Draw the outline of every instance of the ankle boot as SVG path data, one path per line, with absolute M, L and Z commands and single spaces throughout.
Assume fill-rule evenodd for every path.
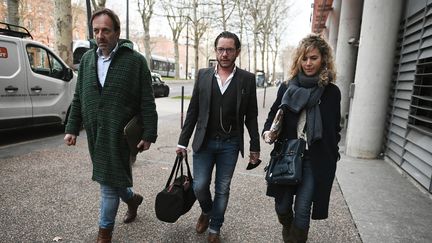
M 290 230 L 288 242 L 297 243 L 307 243 L 308 233 L 309 228 L 305 229 L 301 229 L 296 226 L 293 223 L 290 229 Z
M 285 243 L 288 242 L 290 230 L 293 218 L 293 214 L 294 213 L 290 212 L 286 214 L 277 214 L 279 222 L 283 225 L 282 233 L 283 239 Z
M 143 197 L 140 195 L 136 193 L 134 193 L 134 194 L 131 198 L 124 202 L 128 205 L 128 210 L 125 215 L 123 221 L 125 223 L 129 223 L 134 221 L 137 215 L 137 211 L 138 207 L 142 202 L 143 201 Z
M 98 236 L 97 239 L 97 243 L 111 243 L 112 235 L 113 228 L 109 229 L 99 228 Z

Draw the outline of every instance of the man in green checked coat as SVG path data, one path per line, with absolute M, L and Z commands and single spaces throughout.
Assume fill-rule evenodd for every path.
M 87 134 L 89 151 L 93 165 L 92 179 L 100 184 L 101 197 L 100 208 L 98 242 L 111 242 L 111 237 L 119 204 L 121 198 L 128 206 L 128 210 L 124 218 L 124 223 L 130 223 L 136 218 L 138 206 L 142 203 L 144 197 L 132 191 L 133 184 L 130 157 L 131 153 L 123 133 L 124 126 L 137 114 L 141 115 L 144 130 L 141 136 L 142 138 L 137 147 L 140 152 L 149 149 L 151 143 L 155 143 L 157 136 L 157 114 L 151 82 L 151 76 L 145 58 L 133 49 L 133 44 L 127 40 L 120 40 L 120 22 L 118 16 L 112 11 L 108 9 L 102 9 L 95 12 L 91 19 L 94 34 L 98 48 L 90 50 L 83 55 L 80 65 L 77 85 L 66 128 L 64 141 L 68 145 L 75 145 L 80 129 L 83 124 Z

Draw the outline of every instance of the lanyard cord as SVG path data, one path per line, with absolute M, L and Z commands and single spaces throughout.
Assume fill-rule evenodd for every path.
M 228 133 L 227 131 L 226 131 L 223 125 L 222 118 L 222 104 L 220 107 L 219 117 L 220 119 L 219 118 L 220 122 L 220 125 L 224 133 L 228 134 L 230 133 L 232 129 L 232 125 L 230 125 Z

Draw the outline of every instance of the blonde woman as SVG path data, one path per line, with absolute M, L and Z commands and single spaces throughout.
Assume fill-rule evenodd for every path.
M 340 138 L 340 91 L 334 83 L 336 75 L 332 51 L 328 43 L 318 35 L 311 34 L 301 40 L 294 54 L 291 68 L 289 81 L 282 83 L 278 91 L 277 97 L 268 114 L 262 134 L 265 141 L 270 144 L 274 142 L 297 138 L 299 128 L 297 127 L 299 119 L 306 119 L 305 127 L 307 147 L 303 161 L 303 180 L 297 185 L 284 185 L 268 184 L 267 195 L 275 198 L 275 208 L 279 221 L 283 226 L 282 234 L 284 242 L 307 242 L 310 219 L 324 219 L 328 217 L 328 209 L 331 189 L 336 169 L 336 163 L 339 158 L 338 145 Z M 270 128 L 277 112 L 280 108 L 283 112 L 282 126 L 277 139 L 274 133 L 270 132 Z

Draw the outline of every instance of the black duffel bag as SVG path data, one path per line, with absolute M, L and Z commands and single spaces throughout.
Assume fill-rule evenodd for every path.
M 169 178 L 164 189 L 157 194 L 155 202 L 155 210 L 157 218 L 162 221 L 172 223 L 176 222 L 179 217 L 184 214 L 188 212 L 191 208 L 196 200 L 196 198 L 192 188 L 193 180 L 189 165 L 187 160 L 187 156 L 184 157 L 184 161 L 188 170 L 186 175 L 183 174 L 183 155 L 177 155 Z M 178 174 L 179 170 L 181 171 L 179 177 Z

